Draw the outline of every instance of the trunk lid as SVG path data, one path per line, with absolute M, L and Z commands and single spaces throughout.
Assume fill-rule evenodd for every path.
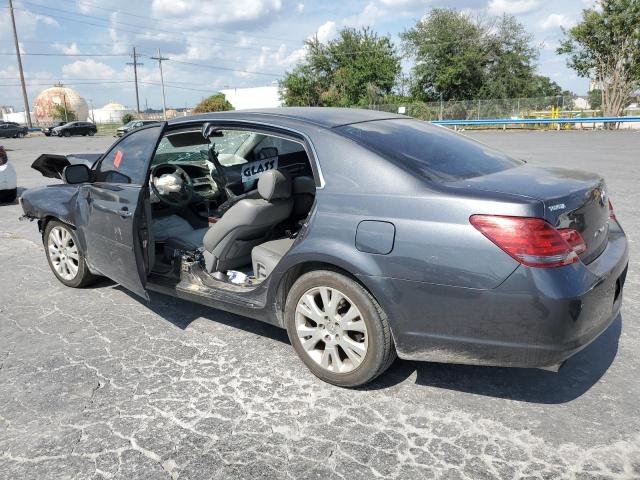
M 587 248 L 580 256 L 581 260 L 587 264 L 593 260 L 603 251 L 607 244 L 609 211 L 608 202 L 608 193 L 604 180 L 596 174 L 569 169 L 536 167 L 529 165 L 523 166 L 484 176 L 448 183 L 449 186 L 523 196 L 539 200 L 544 204 L 544 218 L 557 228 L 571 228 L 579 232 L 585 241 Z

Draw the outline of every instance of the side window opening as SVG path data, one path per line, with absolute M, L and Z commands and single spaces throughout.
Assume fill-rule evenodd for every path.
M 294 239 L 313 207 L 316 185 L 314 171 L 304 143 L 294 137 L 258 130 L 220 129 L 209 140 L 202 137 L 201 128 L 191 126 L 169 131 L 161 138 L 152 160 L 151 195 L 152 222 L 157 264 L 171 272 L 177 249 L 189 252 L 196 248 L 207 258 L 211 258 L 209 273 L 220 272 L 225 273 L 229 269 L 241 270 L 251 276 L 253 249 L 264 245 L 264 252 L 257 248 L 256 259 L 271 258 L 269 243 L 276 242 L 287 247 L 279 250 L 283 256 L 293 244 Z M 286 197 L 264 198 L 257 190 L 258 182 L 265 172 L 278 170 L 291 179 L 291 193 Z M 186 175 L 193 183 L 193 195 L 186 204 L 177 208 L 168 204 L 172 194 L 166 187 L 184 183 Z M 227 228 L 234 224 L 232 239 L 207 249 L 202 240 L 207 230 Z M 260 262 L 254 262 L 253 269 L 260 263 L 260 275 L 255 274 L 256 281 L 268 275 L 272 265 L 265 269 Z M 254 212 L 265 210 L 264 215 L 256 218 L 245 214 L 248 210 Z M 290 207 L 287 213 L 277 206 L 284 202 Z M 255 202 L 254 207 L 249 207 L 247 202 Z M 267 225 L 269 220 L 275 220 L 273 225 Z M 176 171 L 181 178 L 176 182 Z
M 113 147 L 103 158 L 95 171 L 96 181 L 110 183 L 127 183 L 142 184 L 145 180 L 147 173 L 146 168 L 148 159 L 153 152 L 160 125 L 138 131 L 124 138 Z

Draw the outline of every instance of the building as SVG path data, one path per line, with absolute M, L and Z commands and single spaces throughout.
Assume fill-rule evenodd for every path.
M 74 113 L 77 120 L 86 121 L 88 117 L 88 108 L 86 100 L 74 90 L 61 84 L 57 84 L 50 88 L 46 89 L 38 95 L 33 105 L 34 115 L 33 122 L 39 125 L 47 125 L 54 122 L 55 111 L 57 106 L 61 106 Z
M 274 85 L 272 86 L 244 88 L 225 89 L 221 91 L 236 110 L 241 110 L 261 108 L 272 108 L 281 107 L 283 103 L 279 93 L 278 86 Z
M 136 112 L 117 102 L 111 102 L 98 109 L 92 109 L 89 116 L 90 120 L 97 124 L 110 123 L 121 123 L 125 114 L 133 114 Z

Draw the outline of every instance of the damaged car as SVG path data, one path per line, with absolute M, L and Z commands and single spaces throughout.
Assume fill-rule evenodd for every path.
M 27 190 L 20 200 L 26 217 L 37 220 L 49 265 L 59 281 L 73 288 L 88 285 L 98 276 L 106 276 L 146 300 L 152 290 L 256 319 L 287 329 L 291 344 L 311 372 L 328 383 L 349 387 L 365 384 L 384 372 L 395 359 L 553 369 L 597 338 L 619 314 L 628 261 L 627 239 L 613 211 L 607 186 L 600 176 L 579 171 L 531 166 L 446 129 L 400 115 L 351 109 L 288 108 L 217 113 L 176 119 L 132 130 L 99 157 L 43 155 L 32 165 L 48 177 L 63 179 L 63 183 Z

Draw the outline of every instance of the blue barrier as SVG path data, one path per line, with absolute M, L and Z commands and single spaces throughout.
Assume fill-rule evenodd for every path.
M 552 119 L 548 118 L 534 119 L 487 119 L 475 120 L 471 119 L 465 120 L 436 120 L 430 122 L 439 125 L 449 125 L 453 126 L 464 125 L 510 125 L 533 124 L 548 124 L 585 123 L 613 123 L 636 122 L 640 122 L 640 116 L 628 116 L 624 117 L 592 117 L 570 118 L 560 118 Z

